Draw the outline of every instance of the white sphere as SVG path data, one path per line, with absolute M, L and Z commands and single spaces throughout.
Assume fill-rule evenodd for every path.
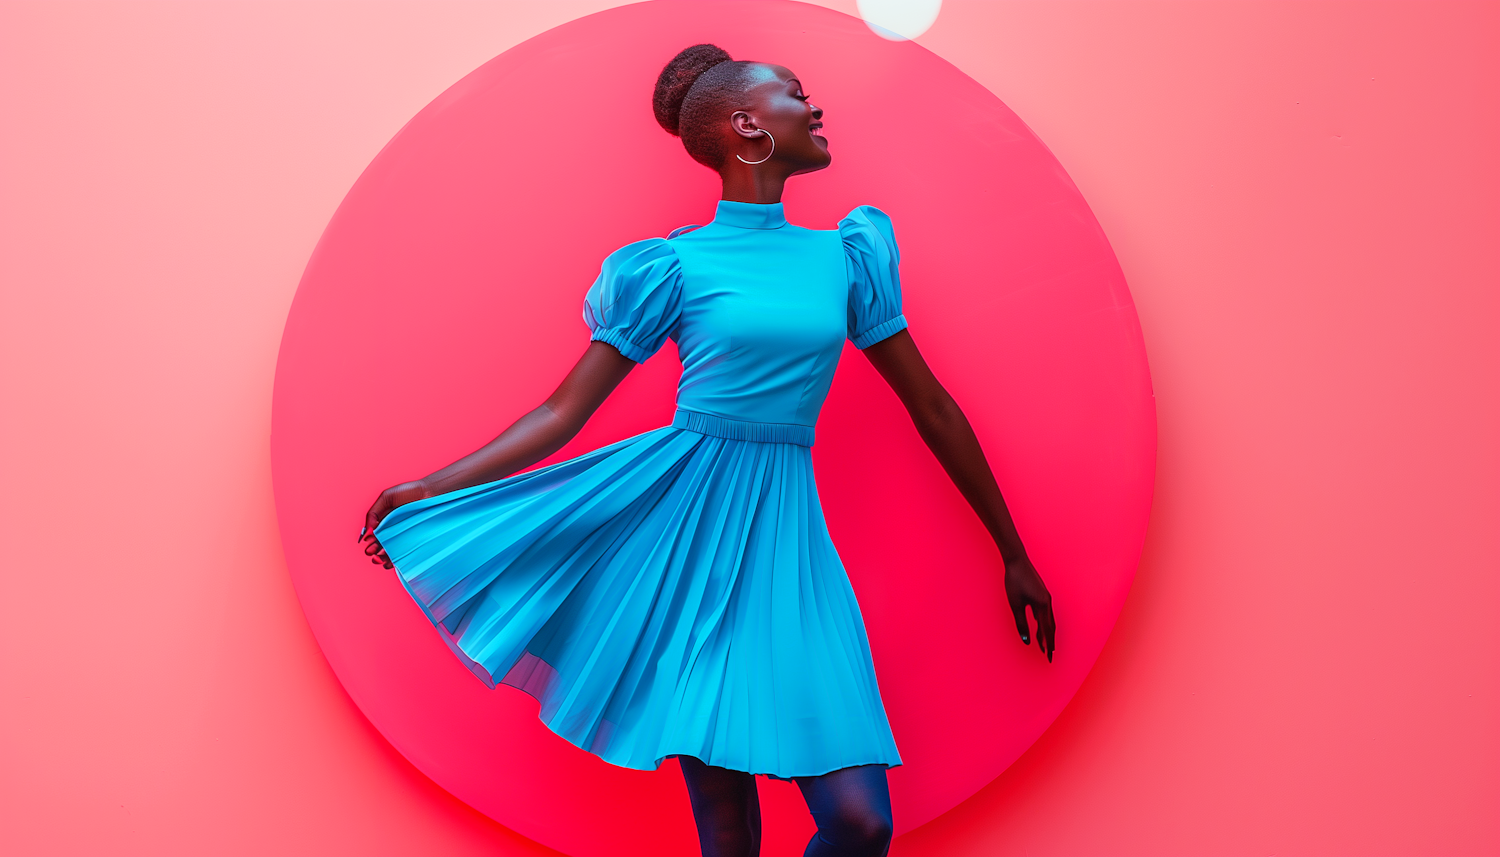
M 857 0 L 858 11 L 872 31 L 884 38 L 895 41 L 913 39 L 925 32 L 935 21 L 940 11 L 942 0 Z

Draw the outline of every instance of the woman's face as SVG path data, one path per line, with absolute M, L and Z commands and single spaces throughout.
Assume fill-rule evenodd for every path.
M 790 70 L 780 66 L 761 64 L 753 72 L 761 79 L 746 92 L 751 109 L 735 112 L 731 117 L 731 124 L 740 138 L 730 152 L 740 154 L 747 160 L 757 160 L 770 151 L 770 144 L 757 129 L 768 131 L 775 140 L 774 162 L 789 168 L 790 175 L 823 169 L 831 163 L 827 140 L 823 133 L 823 110 L 811 102 L 801 82 Z

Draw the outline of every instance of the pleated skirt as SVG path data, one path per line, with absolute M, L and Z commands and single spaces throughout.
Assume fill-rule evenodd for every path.
M 881 700 L 858 603 L 826 529 L 806 445 L 729 438 L 668 426 L 535 471 L 408 504 L 392 512 L 376 531 L 407 590 L 457 656 L 487 685 L 511 684 L 538 699 L 542 721 L 556 734 L 612 764 L 654 770 L 666 758 L 683 754 L 720 767 L 780 777 L 812 776 L 855 765 L 901 763 Z

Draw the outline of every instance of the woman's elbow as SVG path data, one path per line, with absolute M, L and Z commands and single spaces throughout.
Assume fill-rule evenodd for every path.
M 910 415 L 921 433 L 925 435 L 931 433 L 941 434 L 953 428 L 966 424 L 966 418 L 956 401 L 944 392 L 942 395 L 928 397 L 909 408 Z

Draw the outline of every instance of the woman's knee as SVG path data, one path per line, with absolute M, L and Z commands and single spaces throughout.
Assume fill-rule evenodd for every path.
M 886 854 L 892 835 L 891 816 L 878 807 L 860 802 L 842 803 L 832 811 L 815 814 L 819 832 L 814 836 L 815 846 L 808 849 L 807 853 L 821 857 L 880 857 Z
M 877 807 L 861 804 L 842 806 L 829 821 L 829 830 L 820 830 L 827 839 L 842 848 L 853 849 L 848 853 L 883 855 L 892 838 L 893 828 L 891 816 Z
M 883 857 L 892 837 L 892 820 L 885 767 L 871 765 L 842 769 L 821 776 L 798 779 L 799 784 L 819 830 L 806 853 L 815 857 Z

